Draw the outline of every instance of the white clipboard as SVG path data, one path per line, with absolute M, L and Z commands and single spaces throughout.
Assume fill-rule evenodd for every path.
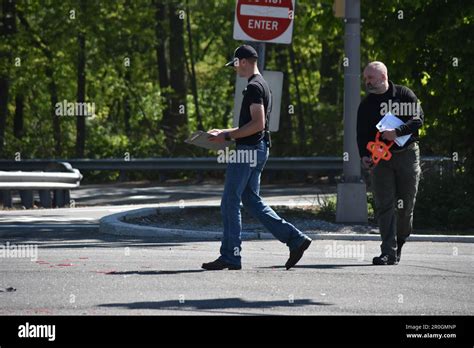
M 216 136 L 203 131 L 197 131 L 191 134 L 189 138 L 185 140 L 185 143 L 212 150 L 220 150 L 230 146 L 235 142 L 232 141 L 227 141 L 220 143 L 212 142 L 208 139 Z

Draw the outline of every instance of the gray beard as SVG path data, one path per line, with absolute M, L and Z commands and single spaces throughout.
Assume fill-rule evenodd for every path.
M 377 91 L 379 90 L 373 87 L 366 87 L 366 91 L 369 93 L 378 94 Z
M 370 87 L 366 86 L 366 90 L 368 93 L 379 94 L 383 94 L 385 91 L 385 87 L 383 82 L 382 82 L 377 86 L 372 86 Z

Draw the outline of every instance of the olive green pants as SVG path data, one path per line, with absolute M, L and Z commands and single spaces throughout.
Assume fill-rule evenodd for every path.
M 392 151 L 392 158 L 388 161 L 381 160 L 378 164 L 372 171 L 372 186 L 374 195 L 376 211 L 376 215 L 382 240 L 381 249 L 382 254 L 396 255 L 397 247 L 397 240 L 400 244 L 404 243 L 412 231 L 413 219 L 413 213 L 421 170 L 419 156 L 419 147 L 417 143 L 411 143 L 406 150 L 396 153 Z

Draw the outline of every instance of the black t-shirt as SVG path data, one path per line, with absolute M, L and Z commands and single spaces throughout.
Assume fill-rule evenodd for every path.
M 266 116 L 269 105 L 270 97 L 270 90 L 268 84 L 260 74 L 253 74 L 248 80 L 248 84 L 243 92 L 244 97 L 242 102 L 239 119 L 239 128 L 251 121 L 250 104 L 261 104 L 264 106 L 265 114 Z M 264 137 L 264 131 L 261 131 L 246 137 L 236 139 L 236 144 L 254 145 L 259 143 Z
M 415 94 L 408 88 L 404 86 L 394 84 L 389 80 L 389 89 L 383 94 L 368 94 L 359 105 L 357 119 L 357 140 L 360 157 L 370 157 L 370 153 L 366 148 L 368 141 L 374 141 L 377 131 L 376 125 L 383 117 L 386 111 L 391 111 L 391 113 L 401 119 L 405 124 L 396 129 L 397 136 L 413 134 L 403 147 L 404 148 L 419 139 L 418 129 L 422 127 L 424 116 L 423 111 Z M 401 149 L 395 142 L 391 149 L 396 151 Z

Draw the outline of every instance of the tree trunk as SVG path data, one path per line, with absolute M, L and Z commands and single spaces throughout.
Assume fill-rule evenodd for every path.
M 86 95 L 86 74 L 85 70 L 86 62 L 85 41 L 85 36 L 83 32 L 79 32 L 78 37 L 79 48 L 78 55 L 77 78 L 77 103 L 85 103 Z M 84 156 L 86 135 L 86 127 L 85 123 L 87 115 L 76 115 L 76 123 L 77 127 L 76 132 L 76 158 L 83 158 Z M 83 1 L 81 1 L 81 7 L 83 7 Z
M 16 4 L 15 0 L 2 0 L 2 14 L 3 12 L 2 22 L 3 26 L 0 30 L 0 35 L 11 35 L 16 33 Z
M 275 47 L 277 65 L 284 73 L 282 92 L 281 110 L 279 130 L 271 136 L 276 140 L 273 142 L 275 145 L 275 154 L 280 155 L 287 155 L 293 153 L 292 149 L 293 143 L 293 131 L 292 118 L 295 113 L 290 113 L 289 107 L 290 105 L 290 98 L 288 68 L 288 56 L 286 47 L 282 45 L 279 45 Z
M 156 45 L 156 49 L 158 72 L 158 76 L 161 94 L 164 100 L 163 111 L 160 126 L 166 137 L 171 130 L 168 124 L 170 119 L 170 110 L 169 89 L 170 86 L 166 53 L 166 38 L 168 35 L 168 31 L 165 25 L 166 15 L 166 8 L 162 0 L 155 0 L 155 13 L 156 23 L 155 30 L 157 43 Z
M 16 138 L 21 139 L 24 134 L 24 95 L 20 93 L 16 95 L 15 100 L 15 110 L 13 128 L 13 133 Z
M 127 87 L 126 92 L 123 98 L 124 118 L 124 122 L 125 132 L 127 136 L 130 136 L 131 130 L 130 122 L 131 116 L 130 90 L 131 86 L 131 76 L 130 67 L 126 67 L 125 76 L 125 82 Z
M 295 57 L 293 47 L 289 45 L 289 51 L 291 67 L 293 74 L 295 84 L 297 101 L 298 105 L 297 113 L 298 121 L 298 135 L 299 139 L 298 140 L 300 155 L 304 155 L 305 151 L 306 138 L 306 134 L 304 125 L 304 121 L 303 108 L 299 86 L 298 77 L 298 73 L 295 61 Z
M 322 41 L 322 52 L 320 70 L 321 81 L 318 98 L 322 103 L 328 103 L 333 105 L 337 105 L 338 88 L 338 84 L 340 79 L 337 68 L 338 62 L 340 61 L 338 52 L 335 48 L 330 46 L 327 41 Z
M 52 58 L 48 56 L 49 65 L 45 68 L 45 73 L 49 80 L 48 87 L 50 93 L 51 113 L 53 128 L 54 150 L 54 156 L 59 157 L 61 156 L 62 149 L 61 142 L 61 137 L 60 116 L 56 116 L 56 105 L 58 102 L 57 86 L 54 77 L 52 66 Z
M 0 155 L 3 155 L 3 149 L 5 141 L 5 131 L 8 112 L 8 108 L 9 88 L 10 84 L 9 80 L 8 71 L 5 71 L 0 74 Z M 16 5 L 14 0 L 2 0 L 2 14 L 0 30 L 0 40 L 8 42 L 8 37 L 16 33 Z M 6 52 L 0 51 L 0 56 L 4 56 L 8 62 L 12 55 L 7 48 Z
M 159 83 L 161 88 L 167 88 L 169 85 L 169 80 L 167 64 L 165 46 L 166 48 L 166 39 L 167 31 L 165 26 L 166 10 L 165 6 L 161 0 L 155 0 L 156 12 L 155 11 L 156 25 L 155 29 L 157 42 L 156 50 L 158 67 L 159 77 Z
M 187 29 L 189 48 L 189 53 L 191 65 L 191 72 L 192 90 L 194 101 L 195 107 L 198 126 L 198 130 L 204 130 L 202 122 L 202 118 L 199 109 L 198 95 L 196 77 L 195 69 L 195 65 L 193 51 L 192 34 L 191 30 L 190 19 L 189 0 L 186 0 L 186 9 Z
M 177 1 L 171 1 L 169 5 L 170 31 L 170 40 L 169 53 L 173 60 L 173 64 L 170 65 L 170 84 L 171 90 L 170 103 L 170 118 L 168 124 L 170 127 L 170 131 L 167 135 L 167 148 L 173 152 L 176 147 L 180 144 L 179 140 L 187 131 L 186 89 L 185 76 L 185 72 L 186 66 L 185 61 L 184 38 L 184 27 L 183 20 L 180 16 L 179 9 Z
M 4 156 L 3 155 L 3 149 L 5 141 L 5 131 L 6 123 L 8 112 L 8 105 L 9 85 L 9 81 L 7 76 L 0 76 L 0 155 Z
M 335 136 L 339 131 L 340 123 L 334 120 L 334 115 L 341 115 L 339 109 L 341 106 L 341 101 L 339 97 L 339 86 L 343 85 L 342 75 L 339 70 L 341 65 L 339 63 L 343 54 L 338 50 L 336 46 L 330 44 L 330 41 L 324 40 L 322 44 L 321 64 L 319 68 L 321 81 L 318 97 L 320 104 L 317 115 L 320 121 L 317 130 L 317 134 L 314 134 L 314 138 L 320 141 L 313 146 L 319 149 L 321 154 L 333 154 L 338 147 L 339 137 Z

